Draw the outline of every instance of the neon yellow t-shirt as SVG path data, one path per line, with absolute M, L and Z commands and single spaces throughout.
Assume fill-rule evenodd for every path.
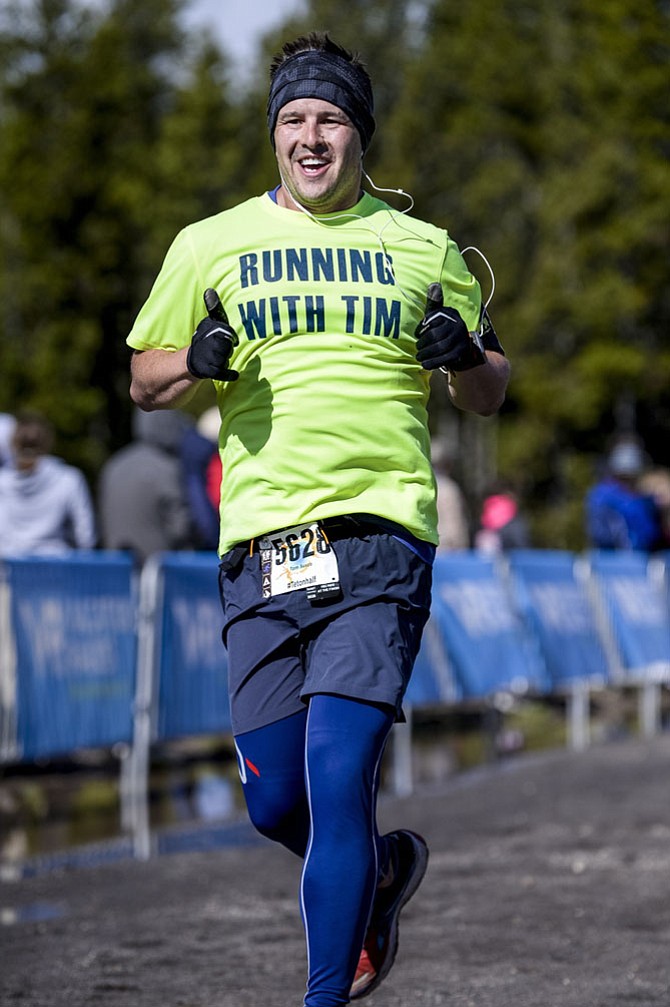
M 352 513 L 366 513 L 398 522 L 419 538 L 437 544 L 435 492 L 426 409 L 429 393 L 429 375 L 416 360 L 414 331 L 423 314 L 428 284 L 441 280 L 445 303 L 457 308 L 471 331 L 478 325 L 481 299 L 479 286 L 446 231 L 402 214 L 366 193 L 351 210 L 312 218 L 296 210 L 282 208 L 267 193 L 183 229 L 174 240 L 151 292 L 126 342 L 137 351 L 158 348 L 174 351 L 187 345 L 204 312 L 203 291 L 215 287 L 240 340 L 229 365 L 241 373 L 237 382 L 215 382 L 221 415 L 220 449 L 223 467 L 220 554 L 241 541 L 306 521 Z

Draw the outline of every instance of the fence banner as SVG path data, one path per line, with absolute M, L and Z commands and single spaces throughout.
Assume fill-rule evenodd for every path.
M 125 554 L 87 551 L 56 558 L 29 558 L 3 561 L 3 580 L 8 591 L 15 659 L 16 751 L 25 760 L 57 755 L 84 747 L 103 747 L 132 740 L 132 711 L 136 663 L 136 602 L 132 560 Z
M 156 740 L 166 740 L 184 736 L 231 731 L 228 694 L 226 653 L 221 639 L 223 616 L 218 591 L 218 559 L 215 553 L 165 553 L 159 560 L 159 582 L 161 595 L 157 615 L 158 641 L 154 679 L 158 684 L 158 696 L 154 736 Z
M 512 607 L 508 592 L 492 559 L 472 552 L 437 555 L 434 568 L 433 600 L 431 617 L 438 625 L 462 698 L 483 698 L 500 691 L 524 692 L 544 689 L 546 685 L 544 668 L 534 659 L 532 648 L 519 618 Z
M 576 575 L 576 559 L 573 553 L 565 551 L 537 550 L 513 550 L 507 557 L 513 597 L 523 621 L 534 635 L 552 685 L 556 689 L 579 680 L 602 685 L 607 678 L 608 668 L 606 653 L 599 635 L 597 622 L 584 580 Z
M 431 617 L 425 627 L 421 645 L 405 696 L 405 705 L 418 707 L 439 704 L 449 704 L 457 702 L 461 697 L 461 690 L 454 676 L 453 670 L 447 654 L 437 620 Z
M 607 626 L 619 665 L 615 672 L 627 678 L 650 677 L 659 681 L 670 679 L 670 614 L 667 595 L 662 584 L 649 575 L 649 558 L 645 553 L 592 551 L 587 558 L 595 593 Z

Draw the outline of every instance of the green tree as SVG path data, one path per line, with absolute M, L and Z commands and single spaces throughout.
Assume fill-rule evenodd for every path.
M 51 414 L 60 434 L 59 450 L 93 474 L 108 451 L 127 440 L 130 411 L 126 335 L 177 229 L 276 183 L 276 167 L 265 123 L 268 60 L 285 39 L 313 29 L 325 30 L 365 58 L 374 81 L 379 128 L 364 163 L 377 184 L 412 192 L 418 214 L 446 227 L 461 247 L 478 246 L 493 264 L 497 286 L 490 313 L 514 366 L 508 401 L 499 419 L 465 417 L 449 407 L 441 381 L 434 384 L 432 423 L 440 431 L 447 421 L 468 463 L 461 473 L 473 502 L 495 472 L 516 481 L 534 521 L 536 545 L 581 546 L 581 505 L 595 459 L 616 427 L 637 427 L 657 462 L 670 465 L 666 428 L 670 415 L 669 289 L 667 285 L 670 127 L 667 98 L 670 58 L 668 4 L 627 0 L 475 0 L 468 4 L 434 2 L 308 0 L 305 12 L 266 36 L 257 76 L 245 91 L 233 86 L 225 54 L 179 27 L 186 0 L 113 0 L 104 12 L 75 0 L 24 0 L 0 11 L 0 409 L 36 406 Z M 473 251 L 465 254 L 487 297 L 492 288 L 486 267 Z
M 227 189 L 238 192 L 240 161 L 233 139 L 237 122 L 226 99 L 222 57 L 210 47 L 197 46 L 179 27 L 180 4 L 173 0 L 115 1 L 106 14 L 93 14 L 70 0 L 45 0 L 21 7 L 22 16 L 4 23 L 0 40 L 7 68 L 0 78 L 0 182 L 3 191 L 1 273 L 5 295 L 0 320 L 0 392 L 3 408 L 13 410 L 28 405 L 42 409 L 54 420 L 59 433 L 58 449 L 93 476 L 108 452 L 128 440 L 130 411 L 126 336 L 173 234 L 190 219 L 216 211 Z
M 95 353 L 95 338 L 89 319 L 80 318 L 75 309 L 77 276 L 70 239 L 72 221 L 90 198 L 80 160 L 74 160 L 71 150 L 79 145 L 83 123 L 77 107 L 81 83 L 79 67 L 93 27 L 90 16 L 66 3 L 55 0 L 36 5 L 31 12 L 20 6 L 10 11 L 14 32 L 4 31 L 1 40 L 4 70 L 2 84 L 0 131 L 0 184 L 3 194 L 1 214 L 2 286 L 0 393 L 5 410 L 37 405 L 53 416 L 56 408 L 60 430 L 76 430 L 83 412 L 89 414 L 99 406 L 98 397 L 87 380 Z
M 670 361 L 660 339 L 668 324 L 668 294 L 660 273 L 667 258 L 669 188 L 666 183 L 668 143 L 668 10 L 661 5 L 636 6 L 629 0 L 614 3 L 483 0 L 460 6 L 438 0 L 432 10 L 421 60 L 413 66 L 405 96 L 396 110 L 397 169 L 416 193 L 418 210 L 449 227 L 461 246 L 475 244 L 484 250 L 495 267 L 497 290 L 491 313 L 514 363 L 508 404 L 497 424 L 496 464 L 502 474 L 517 481 L 533 511 L 537 544 L 581 546 L 581 501 L 592 472 L 588 456 L 602 450 L 607 436 L 622 419 L 622 404 L 633 402 L 628 421 L 638 425 L 658 461 L 669 462 L 667 442 L 656 437 L 647 417 L 656 408 L 667 408 Z
M 156 187 L 152 209 L 153 222 L 150 228 L 152 243 L 152 275 L 178 229 L 204 216 L 221 211 L 249 194 L 246 175 L 250 158 L 238 138 L 243 125 L 239 107 L 228 99 L 229 85 L 226 63 L 218 49 L 206 40 L 194 57 L 192 70 L 187 81 L 176 90 L 170 111 L 163 117 L 156 153 Z
M 30 405 L 41 409 L 52 418 L 60 434 L 59 448 L 90 471 L 100 460 L 108 430 L 120 426 L 116 365 L 118 334 L 128 313 L 132 275 L 142 241 L 142 209 L 150 191 L 146 149 L 156 134 L 163 98 L 163 77 L 156 59 L 177 45 L 172 4 L 154 0 L 140 7 L 124 2 L 115 4 L 105 20 L 66 0 L 45 0 L 23 8 L 23 17 L 3 37 L 4 47 L 14 58 L 3 80 L 2 149 L 0 155 L 0 179 L 7 198 L 4 204 L 4 280 L 8 294 L 2 325 L 2 393 L 6 409 Z
M 669 143 L 667 96 L 669 60 L 667 8 L 651 4 L 636 6 L 627 0 L 605 5 L 593 1 L 565 4 L 543 10 L 544 44 L 538 81 L 542 100 L 540 134 L 541 165 L 533 243 L 525 296 L 516 313 L 520 357 L 515 391 L 519 412 L 502 447 L 512 465 L 527 465 L 534 477 L 534 501 L 545 500 L 548 489 L 564 485 L 553 506 L 544 504 L 537 530 L 545 540 L 563 534 L 562 544 L 582 545 L 582 499 L 594 469 L 585 460 L 595 460 L 616 428 L 637 428 L 657 462 L 670 462 L 666 436 L 659 437 L 652 415 L 668 406 L 670 354 L 661 341 L 670 319 L 661 263 L 668 255 L 668 232 L 660 224 L 670 213 L 670 189 L 665 181 Z M 534 436 L 531 450 L 523 452 L 523 433 L 532 422 Z

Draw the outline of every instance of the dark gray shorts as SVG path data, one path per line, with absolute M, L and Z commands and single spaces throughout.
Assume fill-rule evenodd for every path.
M 387 529 L 346 519 L 332 519 L 322 522 L 338 559 L 341 591 L 336 598 L 310 603 L 304 590 L 262 599 L 260 557 L 257 548 L 250 556 L 248 546 L 223 556 L 219 579 L 224 615 L 223 639 L 228 653 L 230 702 L 234 734 L 242 734 L 298 712 L 311 694 L 326 693 L 392 706 L 398 717 L 429 613 L 432 582 L 432 566 L 405 542 L 398 539 Z

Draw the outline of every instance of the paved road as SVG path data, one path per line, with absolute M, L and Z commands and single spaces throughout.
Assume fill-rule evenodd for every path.
M 383 803 L 380 814 L 384 829 L 405 825 L 421 832 L 430 840 L 431 860 L 425 883 L 402 917 L 400 953 L 391 976 L 367 1002 L 372 1007 L 668 1007 L 670 998 L 670 736 L 649 742 L 631 741 L 599 746 L 581 755 L 560 751 L 458 778 L 441 790 Z M 144 863 L 133 861 L 50 873 L 0 886 L 4 920 L 43 915 L 41 922 L 17 922 L 0 927 L 0 1004 L 22 1007 L 300 1007 L 306 965 L 297 904 L 298 864 L 282 850 L 264 842 L 261 846 L 161 856 Z

